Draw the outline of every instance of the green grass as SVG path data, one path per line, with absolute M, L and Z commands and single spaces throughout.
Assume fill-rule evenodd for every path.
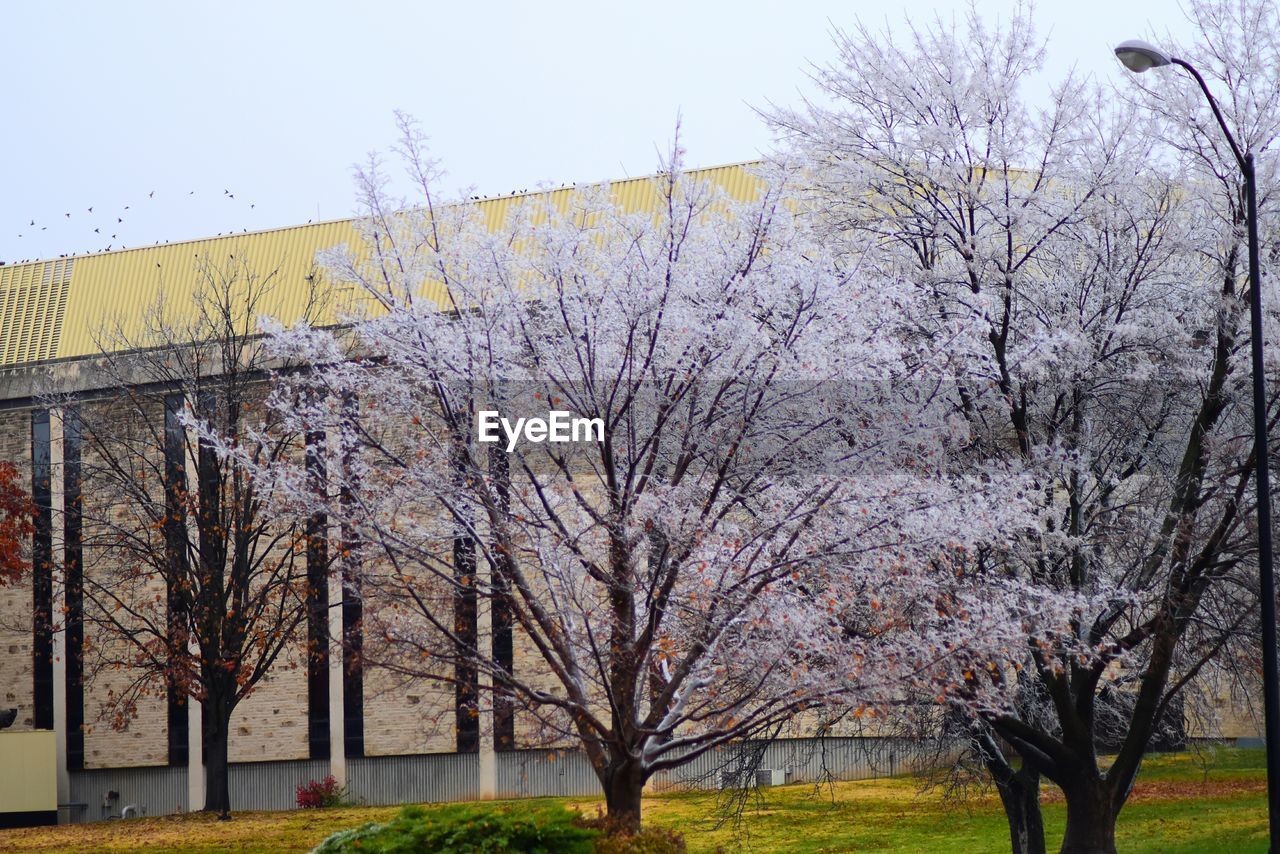
M 694 852 L 711 852 L 720 844 L 731 850 L 815 852 L 856 851 L 933 852 L 946 853 L 1009 851 L 1008 830 L 998 799 L 993 795 L 974 798 L 963 804 L 949 803 L 937 792 L 920 792 L 919 782 L 907 776 L 882 780 L 842 784 L 820 790 L 810 786 L 791 786 L 767 792 L 764 808 L 749 815 L 741 828 L 716 827 L 714 797 L 699 792 L 652 800 L 647 806 L 646 819 L 682 828 Z M 1145 764 L 1140 781 L 1118 824 L 1118 847 L 1124 852 L 1266 852 L 1265 760 L 1262 751 L 1219 750 L 1151 757 Z M 1056 791 L 1046 786 L 1044 816 L 1049 851 L 1056 849 L 1065 825 L 1065 805 Z
M 737 851 L 782 852 L 888 851 L 953 853 L 1009 851 L 1007 828 L 997 799 L 992 795 L 973 798 L 961 805 L 947 803 L 938 791 L 921 792 L 919 782 L 909 776 L 822 786 L 798 785 L 766 790 L 762 804 L 748 812 L 739 827 L 718 818 L 715 793 L 687 793 L 650 797 L 645 800 L 645 821 L 678 829 L 685 834 L 691 852 Z M 1265 766 L 1262 750 L 1220 749 L 1150 757 L 1118 825 L 1118 847 L 1124 852 L 1264 852 L 1266 848 Z M 200 815 L 140 819 L 69 827 L 0 831 L 0 850 L 55 852 L 216 851 L 307 851 L 331 832 L 371 821 L 387 821 L 400 810 L 397 806 L 285 812 L 239 813 L 232 822 L 217 822 Z M 1056 848 L 1065 822 L 1065 806 L 1049 785 L 1044 809 L 1049 850 Z M 546 803 L 559 801 L 594 814 L 600 801 L 592 799 L 543 799 Z

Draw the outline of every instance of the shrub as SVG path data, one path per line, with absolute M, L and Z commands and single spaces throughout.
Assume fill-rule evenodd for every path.
M 660 827 L 644 827 L 636 834 L 619 834 L 602 837 L 595 842 L 595 854 L 683 854 L 687 850 L 683 835 L 671 829 Z
M 581 817 L 576 821 L 580 826 L 595 829 L 601 833 L 594 846 L 595 854 L 683 854 L 687 850 L 683 835 L 671 829 L 653 826 L 646 826 L 636 833 L 630 833 L 620 828 L 598 807 L 596 815 L 590 818 Z
M 370 823 L 333 834 L 314 849 L 313 854 L 344 854 L 357 851 L 363 854 L 404 854 L 427 851 L 451 854 L 591 854 L 598 831 L 575 824 L 578 815 L 562 806 L 544 807 L 519 806 L 493 807 L 461 805 L 429 809 L 408 805 L 391 821 L 381 824 Z
M 299 785 L 296 790 L 296 803 L 299 808 L 325 808 L 343 805 L 345 798 L 345 790 L 339 786 L 333 775 L 329 775 L 320 781 L 312 780 L 303 785 Z

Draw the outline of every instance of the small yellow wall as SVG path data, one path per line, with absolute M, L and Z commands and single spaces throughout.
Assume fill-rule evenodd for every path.
M 56 751 L 55 733 L 51 731 L 0 731 L 0 813 L 57 811 Z

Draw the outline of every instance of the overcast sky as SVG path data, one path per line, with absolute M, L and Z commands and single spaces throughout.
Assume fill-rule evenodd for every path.
M 954 16 L 965 4 L 943 0 L 897 4 L 891 0 L 683 2 L 377 2 L 25 2 L 0 0 L 0 23 L 6 35 L 0 63 L 4 107 L 0 141 L 0 259 L 11 262 L 344 217 L 353 213 L 352 164 L 394 141 L 393 109 L 418 116 L 448 174 L 445 190 L 498 194 L 553 183 L 607 179 L 652 172 L 680 113 L 689 165 L 711 165 L 754 159 L 772 143 L 754 108 L 793 102 L 806 87 L 805 65 L 832 57 L 829 27 Z M 1035 19 L 1050 39 L 1049 76 L 1075 66 L 1108 82 L 1120 74 L 1109 48 L 1126 37 L 1191 34 L 1174 0 L 1042 2 Z M 977 0 L 985 16 L 1008 16 L 1010 0 Z

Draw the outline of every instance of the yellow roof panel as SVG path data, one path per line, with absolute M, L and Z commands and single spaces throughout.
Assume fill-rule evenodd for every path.
M 201 283 L 202 269 L 235 260 L 262 277 L 273 272 L 279 279 L 264 310 L 288 324 L 301 318 L 311 289 L 307 277 L 315 272 L 316 253 L 341 244 L 360 245 L 351 219 L 90 255 L 0 267 L 0 367 L 95 355 L 119 332 L 124 341 L 137 341 L 144 328 L 144 312 L 162 300 L 177 322 Z M 744 201 L 754 197 L 761 186 L 747 163 L 691 171 L 691 175 L 717 184 L 730 196 Z M 482 199 L 471 203 L 480 206 L 491 229 L 500 230 L 519 205 L 551 195 L 554 202 L 568 201 L 575 188 Z M 630 211 L 653 209 L 659 197 L 653 175 L 609 183 L 620 207 Z M 318 319 L 330 323 L 336 318 L 332 304 Z

